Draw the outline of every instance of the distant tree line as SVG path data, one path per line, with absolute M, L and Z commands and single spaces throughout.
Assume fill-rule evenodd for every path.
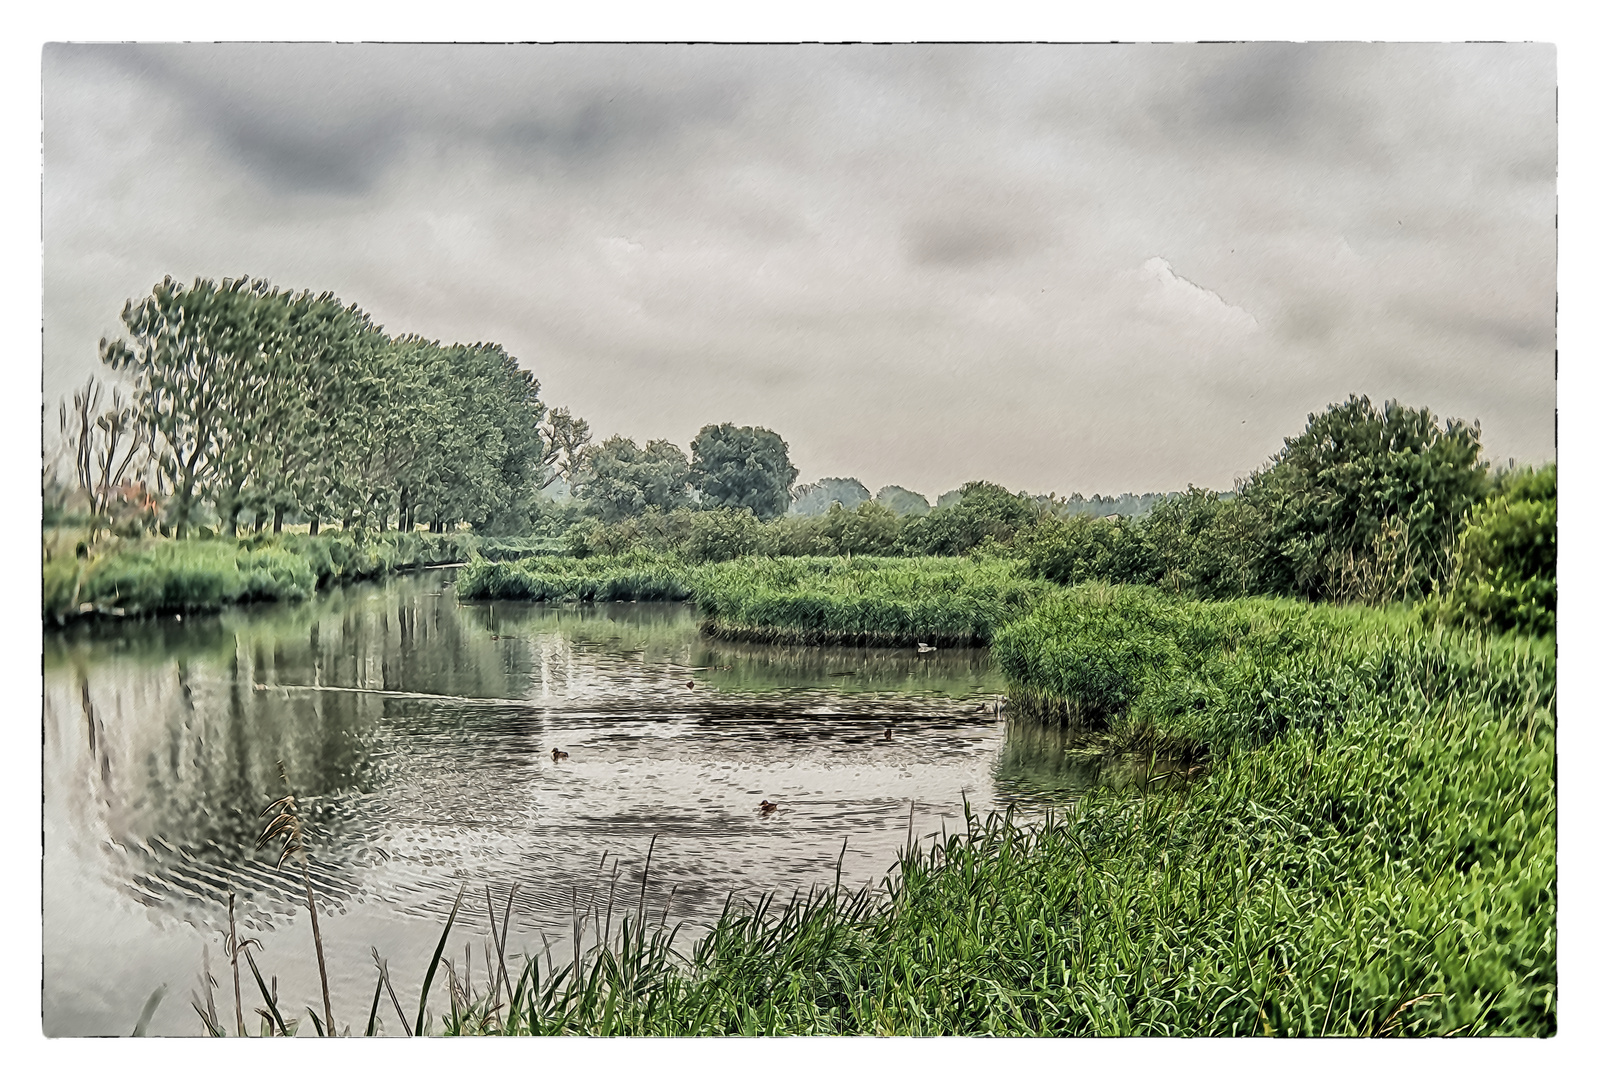
M 1000 555 L 1023 559 L 1035 574 L 1065 584 L 1094 580 L 1144 584 L 1200 599 L 1259 594 L 1374 603 L 1431 598 L 1456 620 L 1504 627 L 1554 625 L 1555 470 L 1491 474 L 1481 455 L 1480 426 L 1354 395 L 1309 417 L 1306 428 L 1232 491 L 1056 498 L 974 481 L 929 500 L 898 485 L 871 492 L 856 478 L 830 477 L 799 486 L 787 443 L 770 429 L 724 423 L 705 425 L 685 451 L 667 440 L 636 441 L 618 434 L 594 444 L 586 420 L 539 401 L 540 383 L 499 344 L 451 344 L 385 332 L 364 311 L 327 293 L 295 292 L 246 278 L 180 284 L 169 278 L 121 312 L 126 335 L 100 343 L 100 357 L 124 384 L 110 389 L 94 378 L 59 410 L 63 453 L 46 479 L 46 515 L 73 501 L 91 526 L 184 535 L 196 528 L 278 530 L 288 521 L 373 530 L 447 530 L 462 522 L 481 533 L 559 538 L 573 555 L 652 547 L 703 561 L 749 555 Z

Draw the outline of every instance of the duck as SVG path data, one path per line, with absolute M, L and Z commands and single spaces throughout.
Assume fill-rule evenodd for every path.
M 551 756 L 553 761 L 560 761 L 568 758 L 569 754 L 559 749 L 552 749 Z
M 686 689 L 693 690 L 695 687 L 695 683 L 691 678 L 686 684 Z
M 883 736 L 884 740 L 892 740 L 893 734 L 893 728 L 891 724 L 885 728 Z
M 934 651 L 937 651 L 937 647 L 923 642 L 917 642 L 917 649 L 918 653 L 926 653 Z
M 768 814 L 778 809 L 778 804 L 763 799 L 759 806 L 760 811 L 764 814 Z

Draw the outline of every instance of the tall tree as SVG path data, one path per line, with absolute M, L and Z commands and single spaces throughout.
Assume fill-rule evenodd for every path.
M 704 426 L 691 444 L 692 464 L 688 482 L 701 493 L 704 509 L 748 508 L 761 520 L 770 520 L 783 514 L 790 506 L 792 489 L 799 472 L 789 461 L 787 442 L 768 429 L 724 424 Z
M 1404 567 L 1400 596 L 1425 593 L 1446 574 L 1453 545 L 1467 511 L 1488 490 L 1487 467 L 1480 460 L 1480 425 L 1456 419 L 1442 421 L 1427 409 L 1412 409 L 1392 400 L 1377 409 L 1367 397 L 1353 397 L 1310 416 L 1304 432 L 1287 440 L 1268 468 L 1252 477 L 1239 496 L 1255 506 L 1267 522 L 1257 580 L 1265 590 L 1317 599 L 1339 598 L 1340 583 L 1371 576 L 1380 565 L 1398 563 Z
M 564 406 L 551 409 L 540 432 L 544 449 L 540 462 L 544 472 L 539 484 L 541 490 L 547 488 L 558 479 L 564 480 L 569 486 L 575 486 L 590 448 L 591 438 L 589 426 L 586 420 L 575 416 Z
M 826 514 L 833 503 L 837 502 L 847 511 L 871 500 L 871 492 L 856 478 L 821 478 L 814 483 L 802 484 L 795 487 L 790 512 L 808 516 Z
M 642 449 L 631 439 L 616 434 L 588 452 L 574 493 L 587 501 L 603 520 L 610 522 L 639 515 L 652 508 L 665 513 L 686 503 L 689 462 L 681 449 L 666 440 L 652 440 Z
M 226 496 L 239 477 L 239 464 L 247 440 L 256 435 L 255 420 L 271 377 L 266 358 L 271 348 L 271 331 L 263 322 L 263 306 L 258 302 L 270 286 L 247 278 L 226 279 L 220 284 L 202 278 L 187 287 L 168 278 L 154 288 L 149 298 L 125 305 L 121 318 L 132 340 L 100 341 L 100 353 L 106 363 L 133 376 L 138 387 L 138 410 L 160 443 L 158 466 L 173 488 L 172 521 L 181 535 L 189 526 L 200 493 Z

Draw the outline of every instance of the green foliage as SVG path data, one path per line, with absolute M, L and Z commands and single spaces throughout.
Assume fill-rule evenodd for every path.
M 1455 571 L 1448 594 L 1441 600 L 1440 613 L 1446 623 L 1504 631 L 1519 630 L 1540 634 L 1554 633 L 1556 622 L 1557 482 L 1555 464 L 1535 471 L 1525 470 L 1506 476 L 1495 495 L 1472 510 L 1460 538 Z
M 722 561 L 762 553 L 767 550 L 769 533 L 748 507 L 736 509 L 728 508 L 698 512 L 690 516 L 690 528 L 684 548 L 687 558 L 694 562 Z
M 1120 619 L 1159 605 L 1225 608 L 1246 637 L 1294 624 L 1277 646 L 1239 652 L 1232 661 L 1310 718 L 1317 694 L 1341 686 L 1345 711 L 1337 728 L 1294 722 L 1264 744 L 1218 743 L 1199 783 L 1155 782 L 1140 799 L 1104 790 L 1076 800 L 1039 826 L 993 816 L 909 849 L 881 890 L 831 888 L 729 908 L 682 963 L 671 931 L 646 932 L 620 912 L 621 934 L 590 946 L 579 963 L 548 971 L 530 962 L 501 1010 L 482 1000 L 451 1012 L 451 1033 L 675 1035 L 1414 1036 L 1547 1036 L 1556 1033 L 1554 722 L 1554 653 L 1525 642 L 1429 634 L 1408 618 L 1261 601 L 1185 606 L 1147 594 L 1127 600 Z M 1260 706 L 1240 700 L 1228 707 L 1241 714 Z
M 539 557 L 504 563 L 475 560 L 459 571 L 455 588 L 462 599 L 490 599 L 538 602 L 674 601 L 688 599 L 693 594 L 691 569 L 675 558 L 637 552 L 625 555 L 583 558 Z
M 402 568 L 461 561 L 477 548 L 475 539 L 467 535 L 391 534 L 375 537 L 330 532 L 314 537 L 303 534 L 258 534 L 246 539 L 148 540 L 102 545 L 86 558 L 47 557 L 43 565 L 43 615 L 58 622 L 80 615 L 83 604 L 96 612 L 135 616 L 174 612 L 213 611 L 232 604 L 259 601 L 300 601 L 330 583 L 382 576 Z
M 875 501 L 901 516 L 921 515 L 930 512 L 931 506 L 924 496 L 897 485 L 888 485 L 878 491 L 875 497 Z
M 331 294 L 292 293 L 252 279 L 198 280 L 187 287 L 168 278 L 122 312 L 128 338 L 100 343 L 103 361 L 134 379 L 134 429 L 148 434 L 162 484 L 171 493 L 166 517 L 181 537 L 212 513 L 230 535 L 244 514 L 280 527 L 286 515 L 319 522 L 333 518 L 383 531 L 395 520 L 404 531 L 420 520 L 441 528 L 466 520 L 479 532 L 524 532 L 544 465 L 538 382 L 497 344 L 443 345 L 412 336 L 390 338 L 355 306 L 346 306 Z
M 805 516 L 824 515 L 836 501 L 847 511 L 872 499 L 870 492 L 860 481 L 853 478 L 824 478 L 814 483 L 802 484 L 795 488 L 789 513 Z
M 1030 608 L 1051 587 L 1019 575 L 1017 564 L 999 560 L 976 561 L 932 558 L 754 558 L 704 566 L 696 573 L 694 591 L 706 632 L 719 636 L 812 644 L 979 645 L 987 643 L 997 628 Z
M 1260 514 L 1253 504 L 1192 487 L 1186 492 L 1161 499 L 1142 520 L 1093 518 L 1081 514 L 1065 518 L 1045 517 L 1034 527 L 1021 530 L 1009 548 L 1026 561 L 1030 572 L 1066 586 L 1091 581 L 1157 585 L 1177 595 L 1216 600 L 1248 594 L 1257 589 L 1255 572 L 1260 540 Z
M 1024 495 L 1013 494 L 1001 486 L 981 481 L 973 481 L 962 486 L 953 500 L 940 499 L 939 506 L 924 516 L 915 517 L 905 523 L 900 540 L 901 550 L 907 554 L 954 556 L 964 554 L 986 541 L 1009 541 L 1024 527 L 1035 524 L 1040 519 L 1040 508 L 1034 500 Z
M 1304 433 L 1288 439 L 1268 469 L 1252 478 L 1240 495 L 1259 509 L 1265 526 L 1258 573 L 1263 590 L 1310 599 L 1354 599 L 1374 602 L 1422 595 L 1444 579 L 1456 535 L 1467 510 L 1487 492 L 1487 466 L 1480 462 L 1480 426 L 1454 419 L 1442 424 L 1428 409 L 1415 410 L 1390 400 L 1379 410 L 1365 397 L 1354 397 L 1310 417 Z
M 701 493 L 703 508 L 747 509 L 764 522 L 786 513 L 790 504 L 792 488 L 799 471 L 789 461 L 788 444 L 775 433 L 763 428 L 724 424 L 704 426 L 691 444 L 693 460 L 688 482 Z
M 641 450 L 633 440 L 617 435 L 607 440 L 586 454 L 573 494 L 586 500 L 605 523 L 639 515 L 649 509 L 668 512 L 682 506 L 687 500 L 688 459 L 678 447 L 664 440 L 652 440 Z

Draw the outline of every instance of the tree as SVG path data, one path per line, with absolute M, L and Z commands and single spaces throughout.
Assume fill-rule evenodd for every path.
M 643 514 L 648 508 L 668 513 L 687 501 L 688 460 L 680 448 L 665 440 L 652 440 L 642 449 L 631 439 L 616 434 L 586 454 L 574 493 L 588 502 L 607 523 Z
M 262 401 L 272 382 L 268 357 L 273 337 L 259 300 L 271 290 L 263 281 L 224 279 L 221 285 L 202 278 L 187 287 L 167 277 L 140 303 L 127 302 L 121 316 L 132 340 L 100 341 L 101 359 L 114 369 L 129 372 L 138 387 L 137 411 L 161 446 L 156 463 L 173 490 L 172 518 L 180 535 L 189 527 L 200 493 L 223 496 L 240 489 L 240 463 L 249 440 L 260 434 L 255 424 Z
M 900 538 L 900 546 L 908 554 L 918 554 L 951 556 L 964 554 L 985 540 L 1006 541 L 1015 536 L 1019 530 L 1038 521 L 1041 513 L 1038 503 L 1023 494 L 1014 494 L 998 485 L 981 481 L 974 481 L 961 486 L 954 499 L 940 499 L 941 505 L 926 515 L 914 518 L 906 523 Z
M 876 493 L 875 501 L 889 508 L 898 515 L 923 515 L 930 511 L 931 507 L 925 496 L 896 485 L 887 485 Z
M 589 425 L 585 420 L 574 416 L 567 407 L 557 407 L 550 411 L 541 432 L 544 449 L 540 463 L 545 472 L 539 483 L 541 490 L 547 488 L 558 479 L 564 479 L 569 486 L 574 486 L 584 463 L 591 441 Z
M 1472 510 L 1459 539 L 1458 553 L 1450 588 L 1440 607 L 1445 622 L 1500 631 L 1519 630 L 1549 634 L 1556 630 L 1557 480 L 1555 464 L 1535 471 L 1522 470 L 1503 478 L 1495 495 Z
M 63 401 L 60 410 L 62 448 L 72 459 L 73 474 L 86 505 L 90 521 L 91 543 L 100 526 L 107 523 L 113 505 L 130 502 L 120 494 L 126 481 L 138 481 L 138 488 L 143 486 L 143 468 L 149 446 L 146 429 L 124 397 L 120 388 L 113 387 L 110 406 L 99 412 L 103 386 L 91 375 L 81 390 L 75 392 L 71 408 Z
M 1455 419 L 1442 423 L 1427 409 L 1414 410 L 1392 400 L 1377 410 L 1367 397 L 1353 397 L 1309 418 L 1304 433 L 1286 440 L 1283 450 L 1245 485 L 1239 497 L 1256 508 L 1266 522 L 1257 581 L 1263 590 L 1313 599 L 1379 599 L 1386 595 L 1412 596 L 1432 589 L 1446 574 L 1454 541 L 1466 512 L 1487 490 L 1487 466 L 1480 462 L 1480 426 Z
M 688 482 L 701 493 L 703 509 L 748 508 L 760 520 L 770 520 L 783 514 L 790 505 L 792 488 L 799 471 L 789 461 L 787 443 L 775 433 L 760 427 L 741 427 L 726 423 L 704 426 L 691 444 L 693 459 Z
M 813 483 L 799 485 L 794 490 L 793 501 L 789 509 L 790 513 L 809 516 L 827 513 L 831 505 L 836 502 L 848 511 L 870 500 L 870 491 L 859 481 L 853 478 L 824 478 Z

